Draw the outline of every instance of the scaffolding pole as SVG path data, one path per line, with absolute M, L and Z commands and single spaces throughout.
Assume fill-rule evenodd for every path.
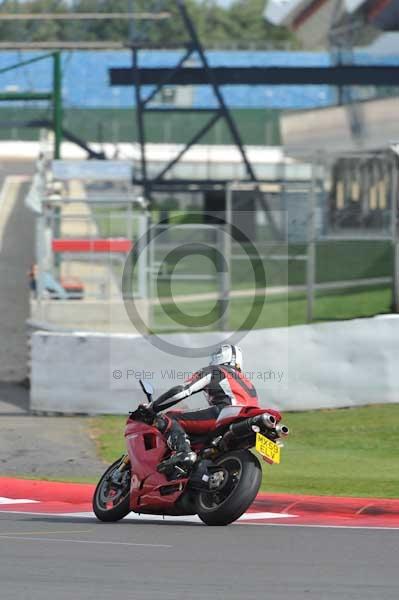
M 314 306 L 315 284 L 316 262 L 316 211 L 317 197 L 316 188 L 317 184 L 316 165 L 314 161 L 312 161 L 312 169 L 311 188 L 309 196 L 308 219 L 308 229 L 307 270 L 306 274 L 307 280 L 307 322 L 312 323 L 314 316 Z
M 61 58 L 60 52 L 55 52 L 53 55 L 53 114 L 54 140 L 54 159 L 61 159 L 61 148 L 63 133 L 62 120 L 63 122 L 62 92 L 62 81 Z
M 392 312 L 399 313 L 399 250 L 398 227 L 398 157 L 395 153 L 392 165 L 391 203 L 391 230 L 393 254 L 393 271 L 392 302 Z

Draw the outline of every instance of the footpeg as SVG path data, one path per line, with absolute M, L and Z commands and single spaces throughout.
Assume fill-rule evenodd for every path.
M 188 453 L 177 453 L 173 455 L 159 464 L 157 468 L 158 472 L 166 474 L 170 474 L 173 472 L 177 471 L 180 476 L 187 476 L 189 472 L 195 463 L 197 459 L 196 453 L 192 451 Z

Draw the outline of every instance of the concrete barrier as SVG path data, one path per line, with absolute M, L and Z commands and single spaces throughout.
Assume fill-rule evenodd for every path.
M 29 176 L 21 175 L 8 175 L 4 180 L 0 195 L 0 344 L 0 381 L 22 381 L 28 376 L 27 366 L 28 350 L 26 344 L 25 320 L 29 315 L 29 289 L 27 277 L 27 272 L 31 266 L 34 247 L 34 228 L 33 217 L 28 209 L 24 205 L 23 200 L 27 190 Z
M 396 366 L 399 347 L 399 319 L 372 318 L 341 322 L 252 331 L 247 333 L 241 343 L 245 359 L 244 370 L 258 390 L 262 405 L 288 410 L 301 410 L 399 402 L 399 371 Z M 143 398 L 138 381 L 140 377 L 150 380 L 158 394 L 181 381 L 205 363 L 205 359 L 189 358 L 189 349 L 200 344 L 217 344 L 223 340 L 223 334 L 172 334 L 164 336 L 169 341 L 188 350 L 184 358 L 167 354 L 155 347 L 151 338 L 145 339 L 139 335 L 37 332 L 33 334 L 31 410 L 67 413 L 124 413 L 135 408 Z M 201 393 L 189 399 L 186 406 L 195 407 L 206 406 Z

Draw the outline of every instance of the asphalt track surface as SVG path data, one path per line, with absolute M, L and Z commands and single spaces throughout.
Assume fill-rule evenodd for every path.
M 312 528 L 265 524 L 242 524 L 212 528 L 193 523 L 155 522 L 150 519 L 138 522 L 126 520 L 116 524 L 103 524 L 87 518 L 0 513 L 0 595 L 2 600 L 84 600 L 127 597 L 133 600 L 201 600 L 210 599 L 246 600 L 264 598 L 278 598 L 284 600 L 367 600 L 398 600 L 399 594 L 398 558 L 399 530 Z

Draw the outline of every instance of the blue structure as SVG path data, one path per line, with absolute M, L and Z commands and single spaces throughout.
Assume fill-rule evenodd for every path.
M 134 104 L 134 95 L 131 88 L 113 88 L 109 87 L 108 69 L 112 67 L 129 67 L 131 63 L 130 51 L 72 51 L 63 53 L 63 66 L 64 80 L 63 93 L 65 106 L 69 108 L 131 108 Z M 227 103 L 230 108 L 252 108 L 301 109 L 327 106 L 336 103 L 336 92 L 333 87 L 316 86 L 224 86 L 223 91 Z M 245 51 L 210 51 L 206 54 L 212 66 L 325 66 L 331 63 L 330 55 L 326 53 L 295 52 Z M 0 91 L 47 91 L 51 85 L 51 73 L 46 63 L 38 63 L 4 74 L 0 79 Z M 142 66 L 174 66 L 181 55 L 179 51 L 142 51 L 140 54 Z M 363 52 L 355 53 L 356 64 L 399 65 L 399 56 L 374 56 Z M 201 86 L 193 90 L 194 95 L 193 106 L 198 107 L 212 107 L 215 103 L 212 90 Z M 21 57 L 28 58 L 38 55 L 38 52 L 21 52 L 5 51 L 0 53 L 0 68 L 20 61 Z

